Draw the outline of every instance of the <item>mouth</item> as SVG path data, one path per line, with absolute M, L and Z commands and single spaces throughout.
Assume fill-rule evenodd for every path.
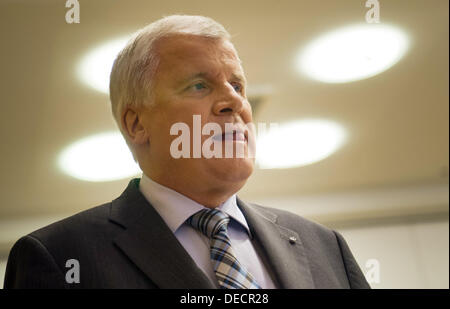
M 247 143 L 248 141 L 248 132 L 240 129 L 236 129 L 228 132 L 224 132 L 223 134 L 219 134 L 214 136 L 213 139 L 217 141 L 223 141 L 221 142 L 228 141 L 238 142 Z

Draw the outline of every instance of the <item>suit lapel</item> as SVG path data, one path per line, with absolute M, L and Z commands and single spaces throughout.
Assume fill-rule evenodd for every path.
M 269 260 L 269 264 L 276 276 L 282 288 L 287 289 L 299 289 L 314 288 L 314 284 L 310 270 L 308 260 L 301 239 L 297 233 L 276 223 L 277 215 L 269 211 L 258 209 L 237 199 L 238 205 L 248 222 L 252 234 L 260 244 Z
M 169 289 L 177 288 L 182 289 L 210 289 L 216 287 L 198 267 L 159 215 L 140 192 L 138 188 L 139 179 L 133 179 L 120 197 L 112 202 L 110 220 L 122 226 L 126 229 L 114 239 L 114 243 L 128 256 L 133 263 L 147 275 L 150 280 L 160 288 Z M 276 276 L 282 288 L 314 288 L 308 260 L 301 239 L 297 233 L 276 223 L 277 215 L 266 210 L 258 209 L 237 199 L 238 205 L 248 222 L 252 234 L 260 244 L 268 258 L 269 264 Z M 295 241 L 289 240 L 295 238 Z
M 182 289 L 216 288 L 198 267 L 159 215 L 140 192 L 138 188 L 138 180 L 134 179 L 130 183 L 124 193 L 117 199 L 113 201 L 110 215 L 110 219 L 126 228 L 113 242 L 148 276 L 150 280 L 160 288 L 169 289 L 177 288 Z

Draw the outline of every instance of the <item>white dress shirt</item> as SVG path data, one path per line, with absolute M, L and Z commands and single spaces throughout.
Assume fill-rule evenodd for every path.
M 139 186 L 141 192 L 163 219 L 181 244 L 190 255 L 197 265 L 218 288 L 218 284 L 210 258 L 210 243 L 208 238 L 202 233 L 189 225 L 186 221 L 193 214 L 205 208 L 204 206 L 177 192 L 167 187 L 160 185 L 143 174 Z M 250 237 L 250 231 L 244 216 L 237 205 L 235 194 L 226 201 L 217 208 L 229 215 L 231 219 L 228 228 L 228 235 L 230 239 L 233 250 L 239 262 L 252 274 L 256 281 L 262 288 L 271 289 L 276 288 L 265 266 L 255 250 Z

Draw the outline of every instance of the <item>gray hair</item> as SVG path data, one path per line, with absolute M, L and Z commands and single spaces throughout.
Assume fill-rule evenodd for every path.
M 152 94 L 153 79 L 159 63 L 159 56 L 155 47 L 158 40 L 165 37 L 178 34 L 184 34 L 226 40 L 230 40 L 230 35 L 222 25 L 210 18 L 202 16 L 178 15 L 171 15 L 158 20 L 148 25 L 135 33 L 124 48 L 118 55 L 114 62 L 110 77 L 110 97 L 113 115 L 123 135 L 123 130 L 120 118 L 123 110 L 127 106 L 132 106 L 137 107 L 152 103 L 153 99 Z

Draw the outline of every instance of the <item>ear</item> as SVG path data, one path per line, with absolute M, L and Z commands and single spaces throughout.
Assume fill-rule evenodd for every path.
M 124 110 L 121 117 L 122 127 L 129 140 L 132 144 L 139 145 L 145 144 L 148 140 L 148 133 L 146 128 L 143 124 L 142 117 L 143 115 L 142 110 L 136 109 L 132 107 L 127 106 Z

